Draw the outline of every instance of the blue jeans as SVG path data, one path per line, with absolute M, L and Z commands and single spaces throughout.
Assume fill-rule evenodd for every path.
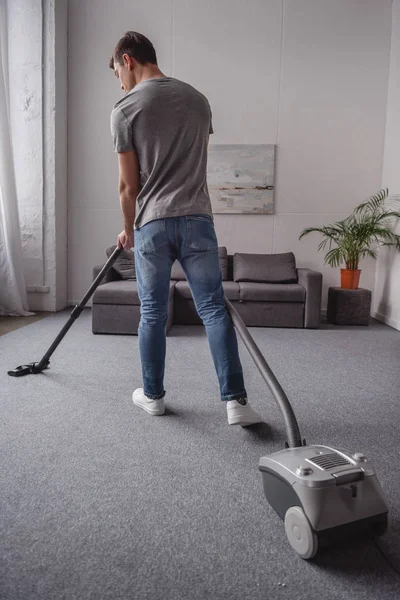
M 179 260 L 186 275 L 197 311 L 205 326 L 212 356 L 219 382 L 221 399 L 225 401 L 246 397 L 242 369 L 235 330 L 225 304 L 220 265 L 217 239 L 212 218 L 207 215 L 194 215 L 153 220 L 134 232 L 135 259 L 138 293 L 141 304 L 141 316 L 139 328 L 139 345 L 144 392 L 147 397 L 160 400 L 165 394 L 163 383 L 164 377 L 166 346 L 166 327 L 168 314 L 171 268 L 176 258 Z

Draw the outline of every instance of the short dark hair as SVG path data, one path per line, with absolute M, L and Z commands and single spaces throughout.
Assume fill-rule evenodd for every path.
M 153 45 L 148 38 L 141 34 L 133 31 L 127 31 L 117 44 L 110 59 L 109 64 L 110 68 L 114 69 L 114 62 L 123 63 L 123 54 L 127 54 L 142 65 L 149 63 L 157 65 L 157 59 L 155 50 Z

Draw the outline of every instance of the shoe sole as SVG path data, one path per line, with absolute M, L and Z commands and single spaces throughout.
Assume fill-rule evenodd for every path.
M 247 420 L 243 417 L 241 416 L 238 416 L 234 417 L 228 417 L 228 424 L 231 425 L 240 425 L 244 427 L 247 426 L 253 425 L 259 423 L 263 422 L 262 421 L 261 419 L 254 420 Z
M 141 403 L 133 398 L 133 403 L 137 406 L 141 408 L 149 414 L 153 416 L 161 416 L 165 414 L 165 407 L 162 409 L 156 409 L 149 407 L 146 406 Z

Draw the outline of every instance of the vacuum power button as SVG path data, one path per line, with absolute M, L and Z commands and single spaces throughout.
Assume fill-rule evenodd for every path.
M 299 476 L 304 476 L 311 475 L 313 472 L 312 468 L 308 467 L 300 466 L 298 466 L 296 470 L 296 474 Z

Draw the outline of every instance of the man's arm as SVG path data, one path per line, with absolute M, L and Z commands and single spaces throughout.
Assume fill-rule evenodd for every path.
M 120 202 L 124 223 L 124 231 L 120 234 L 119 238 L 124 236 L 128 239 L 120 239 L 121 244 L 125 247 L 133 247 L 133 242 L 132 235 L 134 227 L 135 217 L 136 200 L 140 190 L 140 179 L 138 159 L 135 151 L 118 153 L 119 169 L 119 192 Z

